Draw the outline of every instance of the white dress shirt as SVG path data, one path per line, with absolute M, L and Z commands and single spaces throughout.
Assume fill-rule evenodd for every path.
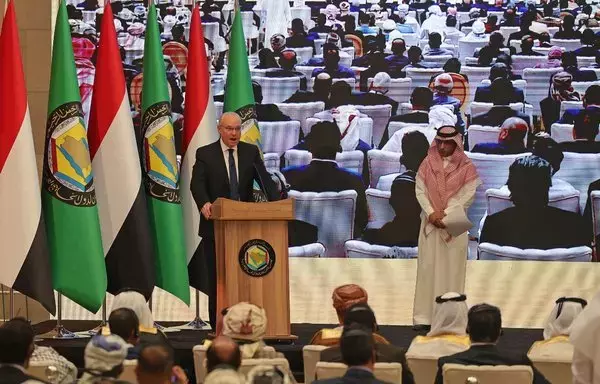
M 221 147 L 225 163 L 225 167 L 228 175 L 228 180 L 231 180 L 229 168 L 229 150 L 230 148 L 224 143 L 222 139 L 219 140 Z M 239 180 L 240 176 L 239 174 L 238 157 L 238 149 L 237 145 L 231 149 L 233 149 L 233 154 L 238 182 L 239 184 Z

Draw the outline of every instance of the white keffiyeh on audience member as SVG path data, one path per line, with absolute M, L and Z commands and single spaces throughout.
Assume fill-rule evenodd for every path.
M 451 109 L 446 106 L 435 106 L 430 109 L 429 114 L 429 127 L 433 129 L 438 129 L 444 126 L 449 126 L 447 125 L 455 126 L 457 122 L 457 117 Z
M 430 34 L 428 33 L 437 32 L 442 33 L 444 29 L 446 22 L 446 17 L 439 6 L 435 5 L 431 5 L 428 10 L 430 14 L 428 18 L 424 21 L 421 27 L 421 36 Z
M 265 29 L 265 46 L 269 46 L 270 40 L 271 37 L 277 34 L 288 35 L 288 27 L 291 23 L 292 20 L 290 7 L 288 1 L 272 0 L 263 0 L 262 5 L 262 9 L 269 10 L 266 14 Z
M 600 384 L 600 293 L 599 291 L 578 317 L 572 327 L 569 339 L 574 348 L 572 367 L 573 379 L 573 384 Z
M 130 25 L 127 31 L 128 32 L 128 36 L 124 43 L 124 48 L 129 49 L 136 49 L 143 50 L 144 46 L 144 39 L 142 36 L 145 31 L 145 25 L 141 23 L 137 22 Z
M 163 27 L 163 32 L 160 36 L 165 39 L 170 39 L 172 35 L 171 34 L 172 27 L 175 26 L 177 22 L 177 18 L 175 16 L 171 15 L 166 15 L 163 19 L 162 23 Z
M 152 314 L 144 296 L 140 293 L 135 291 L 124 291 L 115 296 L 113 301 L 111 311 L 121 308 L 127 308 L 133 310 L 138 317 L 140 326 L 146 328 L 154 328 L 154 322 Z
M 432 320 L 431 329 L 427 336 L 431 337 L 450 334 L 457 335 L 465 335 L 468 318 L 468 308 L 465 296 L 454 292 L 450 292 L 436 298 L 436 305 L 434 308 Z
M 557 300 L 556 304 L 550 314 L 545 324 L 543 335 L 546 340 L 559 336 L 566 336 L 570 335 L 574 322 L 578 315 L 585 309 L 583 304 L 584 300 L 576 298 L 562 298 Z
M 341 140 L 340 144 L 343 151 L 354 151 L 358 145 L 360 136 L 359 133 L 358 122 L 360 113 L 354 106 L 350 106 L 341 106 L 332 110 L 332 115 L 340 130 L 341 136 Z

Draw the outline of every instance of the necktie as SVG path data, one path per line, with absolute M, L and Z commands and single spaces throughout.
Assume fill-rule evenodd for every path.
M 239 197 L 238 179 L 234 156 L 234 149 L 228 149 L 229 155 L 229 160 L 228 158 L 229 166 L 230 192 L 230 198 L 233 200 L 239 200 L 240 196 Z

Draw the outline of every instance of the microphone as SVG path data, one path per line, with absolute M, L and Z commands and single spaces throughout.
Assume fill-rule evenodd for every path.
M 260 189 L 265 197 L 267 202 L 269 201 L 269 197 L 266 191 L 261 175 L 255 162 L 253 165 L 254 171 L 257 176 L 259 182 L 260 188 Z

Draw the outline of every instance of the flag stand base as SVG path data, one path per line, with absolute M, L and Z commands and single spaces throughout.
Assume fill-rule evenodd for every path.
M 91 330 L 87 331 L 90 335 L 90 336 L 94 336 L 101 333 L 103 329 L 103 328 L 107 326 L 107 307 L 106 294 L 102 305 L 101 312 L 102 316 L 101 323 L 97 326 Z
M 181 326 L 177 327 L 178 329 L 183 330 L 199 331 L 208 330 L 212 329 L 209 324 L 202 320 L 199 313 L 200 312 L 199 307 L 199 292 L 196 288 L 195 293 L 196 309 L 195 318 L 191 321 Z
M 68 330 L 63 326 L 62 321 L 62 294 L 58 293 L 57 298 L 57 324 L 53 330 L 41 336 L 42 338 L 65 339 L 73 339 L 82 337 Z

